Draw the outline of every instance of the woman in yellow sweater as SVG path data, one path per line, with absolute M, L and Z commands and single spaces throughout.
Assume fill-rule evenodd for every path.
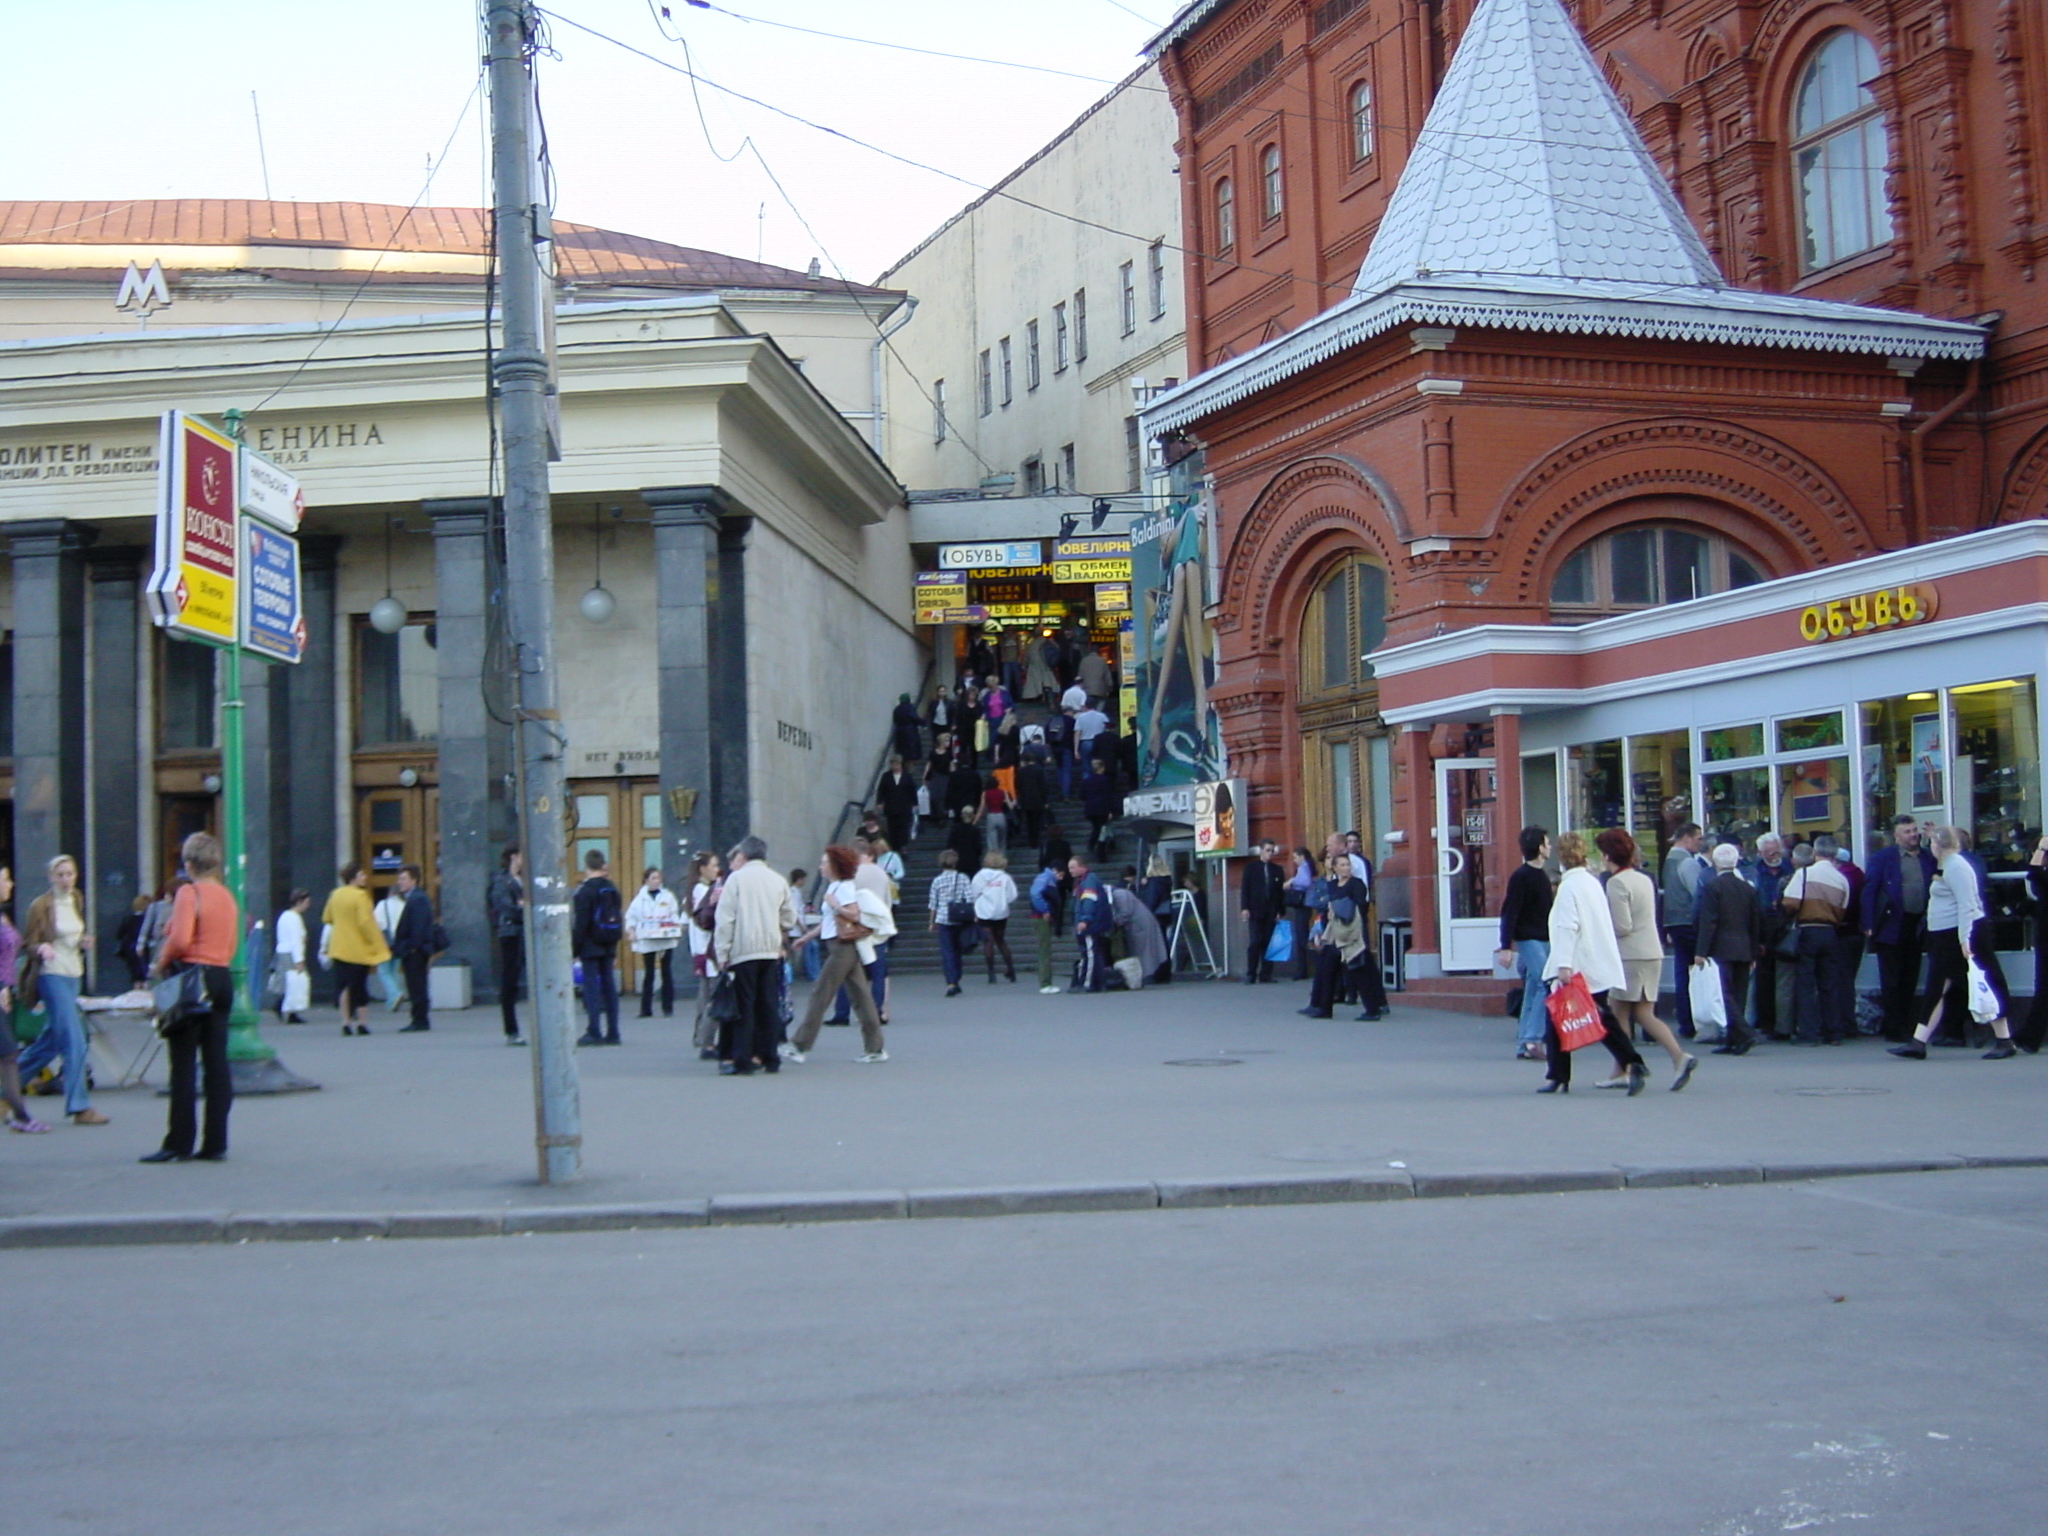
M 369 1029 L 361 1021 L 361 1009 L 366 998 L 368 972 L 390 958 L 391 952 L 375 919 L 367 888 L 368 872 L 353 861 L 340 869 L 338 887 L 331 893 L 323 913 L 323 950 L 335 970 L 343 1035 L 368 1035 Z

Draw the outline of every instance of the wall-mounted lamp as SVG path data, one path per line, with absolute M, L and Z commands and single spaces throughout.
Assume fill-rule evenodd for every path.
M 401 769 L 398 775 L 398 781 L 401 786 L 409 789 L 415 787 L 419 783 L 420 777 L 419 773 L 415 768 L 408 766 Z
M 217 773 L 207 773 L 202 777 L 201 787 L 204 792 L 210 795 L 219 794 L 224 784 L 221 775 Z

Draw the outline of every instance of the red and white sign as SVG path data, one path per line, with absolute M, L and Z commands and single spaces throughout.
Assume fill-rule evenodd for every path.
M 229 645 L 238 641 L 239 567 L 237 445 L 202 420 L 175 411 L 164 414 L 159 462 L 161 499 L 158 518 L 156 564 L 147 589 L 155 623 L 170 631 Z

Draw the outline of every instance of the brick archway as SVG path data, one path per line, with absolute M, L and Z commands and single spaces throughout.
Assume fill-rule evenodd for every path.
M 1874 552 L 1878 543 L 1847 495 L 1823 470 L 1787 446 L 1724 422 L 1690 419 L 1639 422 L 1586 435 L 1565 446 L 1533 471 L 1504 499 L 1494 530 L 1503 571 L 1511 577 L 1515 601 L 1526 606 L 1542 606 L 1558 561 L 1587 537 L 1627 518 L 1609 509 L 1646 498 L 1675 497 L 1722 510 L 1711 520 L 1720 532 L 1759 555 L 1777 576 Z
M 2012 523 L 2038 517 L 2048 517 L 2048 428 L 2044 428 L 2019 452 L 2014 455 L 1999 501 L 1995 523 Z

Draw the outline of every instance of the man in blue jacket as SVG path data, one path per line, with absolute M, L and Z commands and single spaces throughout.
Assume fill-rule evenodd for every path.
M 1920 829 L 1914 817 L 1902 813 L 1893 818 L 1891 843 L 1874 851 L 1864 873 L 1860 917 L 1862 931 L 1875 950 L 1879 969 L 1885 1039 L 1902 1042 L 1912 1034 L 1914 1006 L 1924 946 L 1928 893 L 1937 868 L 1930 852 L 1921 846 Z
M 1071 992 L 1098 992 L 1106 989 L 1108 978 L 1103 946 L 1114 922 L 1105 889 L 1084 858 L 1076 856 L 1069 860 L 1069 871 L 1073 881 L 1074 929 L 1079 949 Z

